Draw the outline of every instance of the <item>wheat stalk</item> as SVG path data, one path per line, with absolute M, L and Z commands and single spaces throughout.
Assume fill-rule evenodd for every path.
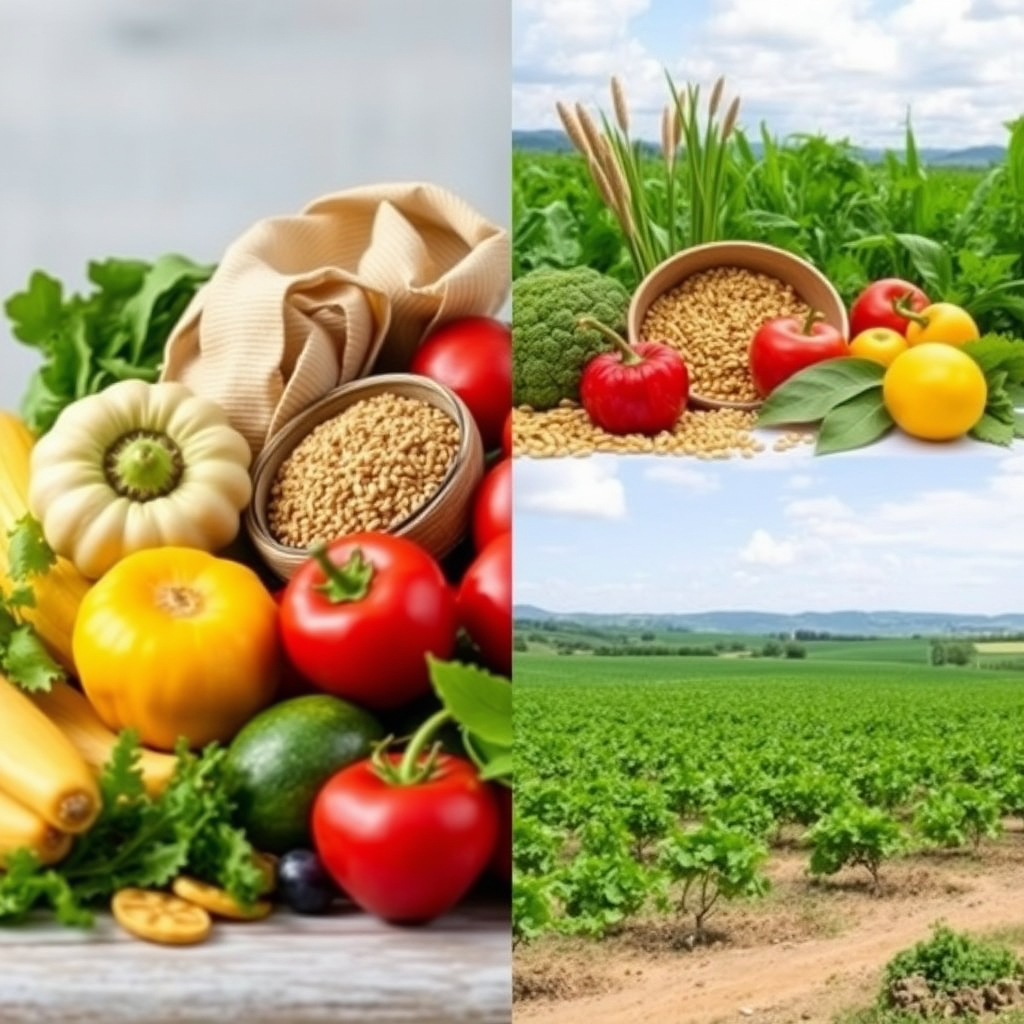
M 723 142 L 728 139 L 735 127 L 738 117 L 740 102 L 740 96 L 734 98 L 729 107 L 724 118 L 721 133 L 721 139 Z
M 661 150 L 664 161 L 670 173 L 674 165 L 678 141 L 674 133 L 677 120 L 672 110 L 667 106 L 663 108 L 661 120 Z
M 593 156 L 592 151 L 583 133 L 578 120 L 572 109 L 559 101 L 556 105 L 556 110 L 567 136 L 578 151 L 590 160 Z
M 576 103 L 575 108 L 576 116 L 583 135 L 587 141 L 591 152 L 596 156 L 600 153 L 602 135 L 594 119 L 582 104 Z
M 708 106 L 708 115 L 709 119 L 713 119 L 718 109 L 721 99 L 724 87 L 724 76 L 720 76 L 714 84 Z
M 612 75 L 610 83 L 611 94 L 616 121 L 624 136 L 629 136 L 629 124 L 628 107 L 622 83 L 618 76 Z
M 619 217 L 618 204 L 607 177 L 599 163 L 594 159 L 588 159 L 587 164 L 592 179 L 596 184 L 603 201 Z

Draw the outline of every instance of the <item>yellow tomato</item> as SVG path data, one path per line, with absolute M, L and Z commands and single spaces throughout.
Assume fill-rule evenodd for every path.
M 949 345 L 959 346 L 979 337 L 979 330 L 974 320 L 967 311 L 951 303 L 939 302 L 927 306 L 909 319 L 906 335 L 908 345 L 913 346 L 930 342 L 939 342 Z
M 987 384 L 981 368 L 970 356 L 951 345 L 939 343 L 927 343 L 911 348 L 897 357 L 886 371 L 883 381 L 883 401 L 897 426 L 914 437 L 933 441 L 949 440 L 962 436 L 980 420 L 984 412 L 987 399 Z
M 849 354 L 854 357 L 872 360 L 884 366 L 889 366 L 896 357 L 907 349 L 908 345 L 905 337 L 894 329 L 883 327 L 868 328 L 858 334 L 850 343 Z
M 247 720 L 271 701 L 276 688 L 280 662 L 276 603 L 254 573 L 243 565 L 194 549 L 167 547 L 136 552 L 119 561 L 92 587 L 81 604 L 72 636 L 73 656 L 84 692 L 108 727 L 115 730 L 134 728 L 145 746 L 170 750 L 181 735 L 194 747 L 213 741 L 228 741 Z

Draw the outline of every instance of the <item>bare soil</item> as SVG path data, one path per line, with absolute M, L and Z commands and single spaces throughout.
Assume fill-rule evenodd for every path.
M 807 852 L 785 848 L 772 857 L 772 895 L 755 903 L 728 906 L 707 922 L 714 933 L 709 944 L 696 943 L 686 923 L 662 918 L 632 922 L 619 933 L 600 942 L 552 937 L 517 949 L 514 956 L 514 1020 L 520 1024 L 716 1024 L 750 1021 L 759 1024 L 829 1023 L 840 1012 L 869 1007 L 877 998 L 884 966 L 893 955 L 928 936 L 931 925 L 940 920 L 955 928 L 981 934 L 1024 926 L 1021 879 L 1024 868 L 1024 836 L 1013 831 L 997 843 L 985 843 L 980 852 L 921 855 L 882 866 L 882 886 L 875 892 L 865 870 L 843 872 L 831 881 L 811 881 L 806 874 Z

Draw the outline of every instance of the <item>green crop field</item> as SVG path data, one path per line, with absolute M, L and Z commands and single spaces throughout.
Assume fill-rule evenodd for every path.
M 999 834 L 1007 817 L 1024 814 L 1024 682 L 1018 673 L 926 664 L 926 640 L 814 641 L 804 659 L 563 655 L 536 648 L 516 656 L 515 935 L 520 942 L 553 931 L 600 936 L 635 915 L 684 908 L 700 928 L 719 897 L 756 896 L 765 889 L 764 867 L 776 842 L 799 843 L 815 876 L 864 867 L 877 885 L 890 858 L 928 849 L 971 849 Z
M 1005 161 L 989 168 L 927 167 L 921 160 L 909 125 L 903 149 L 888 151 L 880 162 L 867 162 L 847 141 L 804 135 L 780 141 L 763 134 L 755 140 L 736 130 L 723 146 L 722 192 L 705 215 L 705 229 L 696 236 L 691 226 L 695 199 L 678 159 L 670 176 L 664 161 L 655 153 L 636 153 L 638 189 L 633 199 L 673 242 L 663 254 L 715 238 L 747 239 L 776 245 L 808 259 L 826 274 L 848 304 L 867 281 L 890 276 L 919 281 L 932 294 L 970 309 L 982 329 L 1020 335 L 1024 326 L 1024 117 L 1010 127 Z M 514 150 L 512 170 L 513 276 L 518 277 L 535 268 L 587 265 L 617 278 L 632 290 L 643 275 L 615 217 L 602 200 L 581 155 Z

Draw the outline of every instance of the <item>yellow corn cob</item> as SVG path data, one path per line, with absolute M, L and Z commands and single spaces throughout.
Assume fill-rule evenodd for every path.
M 88 765 L 97 773 L 108 760 L 117 737 L 102 721 L 84 695 L 66 683 L 54 682 L 49 692 L 32 693 L 27 696 L 67 737 Z M 175 755 L 143 749 L 139 762 L 147 792 L 152 796 L 159 795 L 169 782 L 177 763 Z
M 8 856 L 16 850 L 26 848 L 34 852 L 42 864 L 52 864 L 62 859 L 69 852 L 72 842 L 71 836 L 55 829 L 35 813 L 4 792 L 0 791 L 0 870 Z
M 32 581 L 37 606 L 23 611 L 24 618 L 32 624 L 53 656 L 69 670 L 73 670 L 71 637 L 78 608 L 90 584 L 67 559 L 59 558 L 47 573 Z M 33 442 L 32 435 L 22 421 L 12 413 L 0 410 L 0 526 L 0 586 L 8 587 L 8 534 L 18 520 L 26 514 L 29 477 L 29 458 Z
M 101 810 L 101 797 L 94 773 L 62 730 L 30 701 L 29 697 L 0 674 L 0 790 L 30 809 L 55 828 L 63 832 L 77 833 L 87 831 Z

